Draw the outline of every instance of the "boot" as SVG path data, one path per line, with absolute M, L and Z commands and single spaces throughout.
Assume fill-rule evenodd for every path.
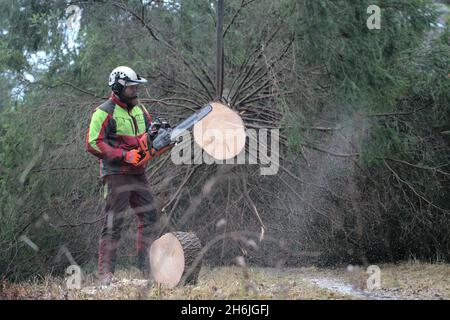
M 109 239 L 101 239 L 99 245 L 98 270 L 100 282 L 104 282 L 107 286 L 112 282 L 107 279 L 111 278 L 115 271 L 116 259 L 117 245 L 117 241 Z
M 108 273 L 99 275 L 99 279 L 100 285 L 104 286 L 108 286 L 112 284 L 112 283 L 116 283 L 119 281 L 118 278 L 115 277 L 113 273 L 109 272 Z
M 151 274 L 150 270 L 150 266 L 149 259 L 148 250 L 142 249 L 144 250 L 140 250 L 137 255 L 137 266 L 141 273 L 144 278 L 149 279 Z

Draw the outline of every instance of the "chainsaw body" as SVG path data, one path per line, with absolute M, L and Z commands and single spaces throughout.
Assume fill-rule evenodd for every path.
M 196 123 L 197 123 L 212 111 L 212 106 L 208 104 L 201 109 L 184 120 L 175 127 L 171 128 L 169 123 L 164 120 L 156 118 L 154 122 L 152 122 L 147 131 L 139 140 L 139 152 L 141 155 L 141 159 L 136 166 L 140 166 L 157 156 L 172 148 L 178 141 L 185 131 L 192 129 Z

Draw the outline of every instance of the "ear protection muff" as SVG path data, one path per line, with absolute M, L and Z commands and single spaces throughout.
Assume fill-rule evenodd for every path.
M 123 88 L 123 85 L 118 82 L 120 78 L 120 77 L 119 73 L 116 73 L 115 78 L 115 80 L 111 87 L 112 91 L 116 94 L 120 96 Z

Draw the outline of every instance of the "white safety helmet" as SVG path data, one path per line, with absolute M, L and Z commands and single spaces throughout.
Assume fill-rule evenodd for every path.
M 139 84 L 143 83 L 147 83 L 146 79 L 140 77 L 135 71 L 130 68 L 126 66 L 120 66 L 116 68 L 110 73 L 108 84 L 113 90 L 114 92 L 114 88 L 113 85 L 118 83 L 122 86 L 130 86 Z

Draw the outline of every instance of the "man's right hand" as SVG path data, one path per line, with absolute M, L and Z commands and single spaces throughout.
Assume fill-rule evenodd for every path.
M 133 164 L 134 165 L 138 164 L 141 159 L 142 156 L 141 155 L 137 149 L 134 149 L 126 152 L 124 161 L 127 163 Z

